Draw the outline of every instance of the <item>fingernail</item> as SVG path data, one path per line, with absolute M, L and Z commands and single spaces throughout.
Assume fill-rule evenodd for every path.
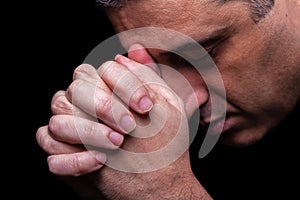
M 122 62 L 123 62 L 127 63 L 131 61 L 130 59 L 124 56 L 118 54 L 115 58 L 115 60 Z
M 139 107 L 142 111 L 147 112 L 151 110 L 153 106 L 153 104 L 150 98 L 146 96 L 142 98 L 139 102 Z
M 119 146 L 123 143 L 123 139 L 124 139 L 123 135 L 122 135 L 118 133 L 113 131 L 113 132 L 110 133 L 109 138 L 111 142 L 117 146 Z
M 96 155 L 96 159 L 103 164 L 105 163 L 107 159 L 105 154 L 103 153 L 97 153 Z
M 128 115 L 125 115 L 121 120 L 121 125 L 122 129 L 126 132 L 124 133 L 128 133 L 134 130 L 136 125 L 136 124 L 133 118 Z
M 132 45 L 131 45 L 128 50 L 128 52 L 139 50 L 145 50 L 145 47 L 140 44 L 136 43 Z

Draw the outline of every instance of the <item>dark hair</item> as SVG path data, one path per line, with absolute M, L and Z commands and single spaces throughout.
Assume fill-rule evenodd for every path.
M 251 16 L 253 20 L 257 23 L 267 15 L 273 7 L 274 5 L 274 0 L 242 0 L 248 2 L 250 7 L 251 12 Z M 107 7 L 111 7 L 116 8 L 121 7 L 125 0 L 96 0 L 96 4 L 100 6 Z M 220 1 L 221 3 L 225 3 L 233 0 L 217 0 Z
M 257 23 L 258 22 L 266 16 L 272 9 L 274 5 L 274 0 L 248 0 L 250 5 L 251 15 L 252 19 Z
M 96 0 L 96 5 L 97 5 L 105 7 L 110 7 L 114 8 L 121 7 L 123 3 L 123 0 Z

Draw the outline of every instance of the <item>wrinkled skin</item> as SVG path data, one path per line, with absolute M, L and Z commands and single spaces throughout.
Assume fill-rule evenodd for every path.
M 189 36 L 197 41 L 209 36 L 210 32 L 220 28 L 228 29 L 224 41 L 217 45 L 213 58 L 222 75 L 226 90 L 228 106 L 226 128 L 230 133 L 223 136 L 226 142 L 233 145 L 240 145 L 252 143 L 262 138 L 266 133 L 280 122 L 293 108 L 299 101 L 299 58 L 299 23 L 296 19 L 299 14 L 299 7 L 293 7 L 293 1 L 281 2 L 276 2 L 272 12 L 256 25 L 250 17 L 248 7 L 243 3 L 234 1 L 222 6 L 206 1 L 165 1 L 158 4 L 153 1 L 141 1 L 135 2 L 129 1 L 127 7 L 119 11 L 111 10 L 108 13 L 118 33 L 128 29 L 146 26 L 158 26 L 176 30 Z M 208 97 L 199 78 L 192 75 L 186 66 L 176 66 L 176 69 L 186 76 L 200 96 Z M 150 51 L 157 62 L 172 65 L 171 58 Z M 209 110 L 206 107 L 207 99 L 200 102 L 203 110 Z
M 131 66 L 117 56 L 113 65 L 104 70 L 100 67 L 97 72 L 86 66 L 80 66 L 75 72 L 73 81 L 66 93 L 62 90 L 55 95 L 52 102 L 53 115 L 48 126 L 40 128 L 37 133 L 37 140 L 42 148 L 51 155 L 48 159 L 49 168 L 54 174 L 76 176 L 89 174 L 78 178 L 89 179 L 89 183 L 96 191 L 95 195 L 103 195 L 108 199 L 157 199 L 161 197 L 168 199 L 211 199 L 209 195 L 193 175 L 190 167 L 188 150 L 175 162 L 162 169 L 150 173 L 138 174 L 125 173 L 103 165 L 107 158 L 105 154 L 95 151 L 97 157 L 85 150 L 84 144 L 113 150 L 119 147 L 138 152 L 149 152 L 166 144 L 176 132 L 171 124 L 182 116 L 189 117 L 195 109 L 200 108 L 201 115 L 200 124 L 206 126 L 218 116 L 210 116 L 210 107 L 209 94 L 202 78 L 190 67 L 185 64 L 174 62 L 174 56 L 151 49 L 141 49 L 129 54 Z M 236 146 L 249 145 L 257 141 L 278 125 L 299 102 L 300 90 L 300 38 L 300 21 L 299 2 L 294 0 L 276 1 L 273 10 L 257 24 L 250 17 L 249 6 L 239 1 L 233 1 L 222 5 L 205 1 L 174 1 L 140 0 L 138 1 L 128 1 L 121 9 L 108 9 L 107 14 L 118 33 L 129 29 L 148 26 L 164 27 L 178 31 L 198 41 L 210 38 L 210 34 L 218 29 L 223 29 L 222 34 L 218 33 L 221 39 L 217 44 L 213 44 L 212 56 L 222 76 L 226 90 L 227 112 L 221 142 Z M 155 61 L 172 67 L 182 74 L 194 89 L 196 99 L 191 101 L 189 95 L 176 91 L 184 104 L 185 112 L 181 108 L 181 103 L 171 91 L 177 80 L 168 79 L 163 87 L 140 87 L 129 103 L 131 111 L 119 105 L 116 122 L 111 119 L 111 109 L 104 99 L 110 99 L 121 70 L 134 74 L 136 67 L 143 71 L 151 69 L 154 73 L 144 73 L 130 79 L 133 84 L 120 89 L 118 95 L 122 101 L 127 102 L 128 92 L 135 85 L 141 85 L 146 78 L 158 83 L 165 82 L 156 65 L 148 65 Z M 150 97 L 151 101 L 162 105 L 170 112 L 166 125 L 157 136 L 145 141 L 122 136 L 134 129 L 136 123 L 148 123 L 145 117 L 149 111 L 149 103 L 144 110 L 137 106 L 144 95 Z M 101 88 L 96 96 L 101 102 L 89 101 L 80 97 L 89 95 L 88 90 Z M 72 106 L 74 104 L 78 119 L 76 126 L 72 117 Z M 125 112 L 129 114 L 124 127 L 121 118 Z M 117 137 L 111 138 L 112 130 L 117 130 Z M 129 47 L 128 41 L 122 41 L 125 47 Z M 101 122 L 94 120 L 91 116 L 99 118 Z M 95 134 L 92 130 L 98 130 L 101 134 Z M 93 113 L 91 108 L 96 108 L 97 112 Z M 134 41 L 140 41 L 137 35 Z M 137 120 L 130 124 L 130 119 Z M 132 163 L 133 168 L 139 166 Z M 187 131 L 182 134 L 188 136 Z

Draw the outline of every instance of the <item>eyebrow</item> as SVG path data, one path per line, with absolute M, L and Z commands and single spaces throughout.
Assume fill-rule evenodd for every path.
M 222 27 L 222 28 L 214 30 L 208 35 L 202 39 L 196 40 L 197 44 L 197 45 L 201 45 L 204 49 L 219 42 L 227 37 L 229 30 L 229 28 L 227 27 Z M 191 48 L 195 47 L 195 43 L 191 42 L 192 43 L 187 43 L 182 45 L 178 47 L 173 49 L 171 52 L 181 52 L 185 50 L 191 49 Z M 164 55 L 165 53 L 167 54 L 169 52 L 165 52 Z

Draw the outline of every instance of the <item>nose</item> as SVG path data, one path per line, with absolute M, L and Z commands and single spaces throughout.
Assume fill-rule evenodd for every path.
M 191 68 L 178 67 L 176 70 L 170 66 L 160 65 L 160 69 L 161 71 L 162 77 L 167 83 L 170 88 L 183 100 L 185 107 L 187 117 L 190 118 L 196 111 L 199 112 L 199 108 L 207 102 L 209 98 L 209 93 L 205 83 L 199 72 Z
M 129 58 L 147 66 L 154 70 L 158 75 L 160 75 L 160 71 L 158 67 L 153 59 L 148 52 L 142 45 L 136 43 L 132 45 L 131 45 L 128 51 L 128 56 Z
M 209 103 L 209 93 L 205 84 L 204 84 L 202 79 L 200 80 L 189 81 L 190 87 L 192 88 L 186 90 L 181 96 L 181 97 L 185 103 L 186 111 L 188 117 L 190 118 L 195 112 L 199 112 L 200 114 L 200 110 L 208 101 Z
M 140 63 L 148 66 L 154 70 L 157 74 L 161 76 L 175 93 L 182 99 L 184 103 L 187 116 L 189 118 L 203 105 L 208 101 L 209 97 L 209 93 L 206 86 L 205 82 L 198 71 L 193 68 L 184 66 L 175 68 L 165 65 L 161 64 L 157 65 L 148 52 L 142 45 L 137 44 L 133 44 L 129 49 L 128 53 L 128 57 Z

